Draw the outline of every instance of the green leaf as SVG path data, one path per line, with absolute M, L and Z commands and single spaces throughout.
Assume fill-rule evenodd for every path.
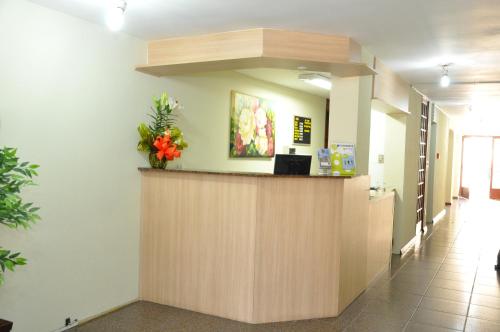
M 13 262 L 10 260 L 6 260 L 4 263 L 6 268 L 11 271 L 14 271 L 14 262 Z

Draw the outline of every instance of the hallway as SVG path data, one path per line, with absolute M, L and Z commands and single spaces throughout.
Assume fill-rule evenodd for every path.
M 500 202 L 474 200 L 470 201 L 455 201 L 445 218 L 432 227 L 416 249 L 401 260 L 399 270 L 393 265 L 393 272 L 383 276 L 363 294 L 338 318 L 333 318 L 259 325 L 250 325 L 170 307 L 146 302 L 138 302 L 74 329 L 79 332 L 114 331 L 149 331 L 153 332 L 168 331 L 250 331 L 254 332 L 277 331 L 379 331 L 383 332 L 398 331 L 426 332 L 465 331 L 481 332 L 500 331 L 500 280 L 493 268 L 500 245 L 499 235 L 500 231 Z

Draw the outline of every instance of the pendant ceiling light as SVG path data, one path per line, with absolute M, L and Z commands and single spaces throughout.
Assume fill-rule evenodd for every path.
M 127 2 L 124 0 L 117 0 L 109 10 L 107 14 L 106 21 L 108 26 L 111 31 L 120 31 L 124 24 L 124 16 L 127 5 Z
M 450 78 L 448 74 L 448 68 L 450 64 L 444 64 L 446 65 L 442 65 L 442 75 L 440 81 L 440 86 L 445 88 L 450 86 L 451 80 L 450 82 Z

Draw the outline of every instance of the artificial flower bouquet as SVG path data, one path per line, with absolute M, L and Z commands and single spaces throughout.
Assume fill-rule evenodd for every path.
M 152 120 L 150 124 L 141 123 L 138 128 L 140 139 L 137 148 L 140 151 L 148 153 L 151 167 L 156 168 L 166 168 L 168 162 L 181 157 L 181 151 L 189 146 L 184 140 L 183 133 L 179 128 L 175 126 L 175 116 L 174 111 L 179 109 L 179 104 L 174 98 L 170 97 L 165 92 L 158 98 L 153 98 L 154 106 L 152 109 L 152 114 L 149 114 Z

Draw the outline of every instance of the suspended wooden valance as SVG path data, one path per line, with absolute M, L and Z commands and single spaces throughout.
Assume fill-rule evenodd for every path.
M 162 76 L 201 72 L 255 68 L 305 69 L 313 71 L 329 72 L 336 76 L 343 77 L 371 75 L 375 73 L 371 67 L 361 61 L 361 46 L 349 37 L 258 28 L 249 30 L 235 31 L 187 37 L 182 37 L 151 41 L 148 46 L 148 64 L 136 67 L 138 71 L 157 76 Z

